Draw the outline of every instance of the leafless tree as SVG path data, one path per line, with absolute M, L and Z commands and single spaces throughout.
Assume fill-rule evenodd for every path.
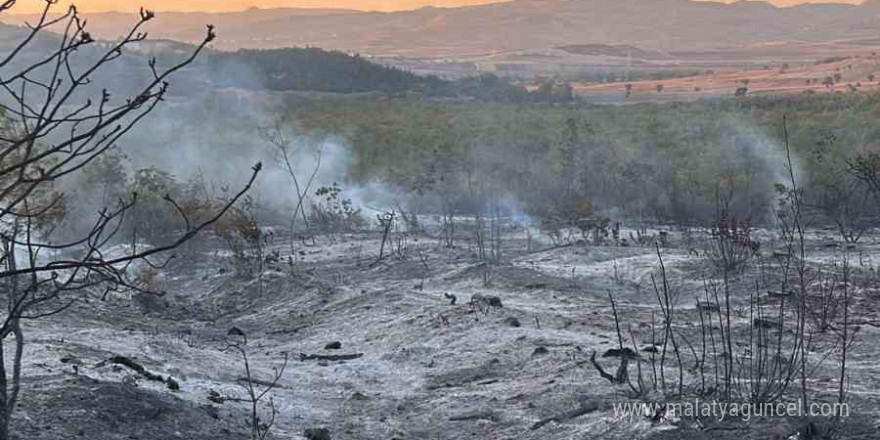
M 293 246 L 295 242 L 295 227 L 298 216 L 302 218 L 303 223 L 308 229 L 309 223 L 305 208 L 308 201 L 311 187 L 321 167 L 322 151 L 319 147 L 314 151 L 315 167 L 306 180 L 302 183 L 294 164 L 295 148 L 292 141 L 284 135 L 283 128 L 281 122 L 276 122 L 272 127 L 261 129 L 261 135 L 273 148 L 278 156 L 278 161 L 291 179 L 297 200 L 290 220 L 290 238 L 291 252 L 294 253 Z
M 135 261 L 158 267 L 170 261 L 169 253 L 218 221 L 250 188 L 260 170 L 258 163 L 243 189 L 205 218 L 193 221 L 170 196 L 165 197 L 169 208 L 180 215 L 182 226 L 166 243 L 152 247 L 138 246 L 137 234 L 133 234 L 129 247 L 124 255 L 107 256 L 103 251 L 115 239 L 126 214 L 138 202 L 136 194 L 98 212 L 90 229 L 80 237 L 61 243 L 53 243 L 51 235 L 68 199 L 55 188 L 58 181 L 76 173 L 105 153 L 162 102 L 168 90 L 170 77 L 191 63 L 215 37 L 212 25 L 208 27 L 206 36 L 187 57 L 162 70 L 155 58 L 148 62 L 150 77 L 131 97 L 115 101 L 107 90 L 98 91 L 97 99 L 79 100 L 93 91 L 95 74 L 121 57 L 125 49 L 146 39 L 142 27 L 155 16 L 151 11 L 141 10 L 138 20 L 127 34 L 114 42 L 101 45 L 95 43 L 74 6 L 61 15 L 50 14 L 58 0 L 44 0 L 44 8 L 20 42 L 0 58 L 0 108 L 3 124 L 0 141 L 0 291 L 6 298 L 5 316 L 0 317 L 0 440 L 9 438 L 11 416 L 19 399 L 25 341 L 22 321 L 44 318 L 63 312 L 89 292 L 128 288 L 141 289 L 129 277 L 129 268 Z M 16 0 L 0 1 L 0 13 L 6 13 L 15 6 Z M 32 48 L 38 37 L 53 44 L 49 50 Z M 4 342 L 10 338 L 15 340 L 9 353 Z M 49 27 L 59 32 L 54 36 L 46 36 Z M 152 262 L 149 258 L 161 258 L 162 262 Z
M 382 229 L 382 238 L 381 238 L 379 254 L 376 260 L 373 264 L 377 264 L 383 260 L 385 256 L 384 250 L 394 226 L 395 222 L 396 213 L 393 211 L 377 214 L 377 220 Z
M 273 425 L 278 411 L 271 396 L 266 404 L 268 411 L 268 416 L 260 417 L 260 404 L 277 385 L 283 375 L 288 363 L 288 356 L 285 352 L 281 367 L 273 367 L 273 375 L 270 381 L 261 380 L 253 375 L 246 347 L 247 343 L 246 334 L 234 326 L 227 335 L 230 341 L 224 351 L 233 352 L 241 357 L 245 370 L 245 376 L 241 378 L 242 386 L 247 394 L 246 398 L 233 400 L 247 403 L 250 407 L 251 440 L 265 440 Z

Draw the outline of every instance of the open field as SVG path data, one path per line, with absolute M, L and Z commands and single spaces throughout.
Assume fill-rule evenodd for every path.
M 306 429 L 328 427 L 333 439 L 393 438 L 406 439 L 514 438 L 527 439 L 613 438 L 618 439 L 725 438 L 793 438 L 805 421 L 768 419 L 715 421 L 708 418 L 622 419 L 614 414 L 613 403 L 637 401 L 625 385 L 611 385 L 590 366 L 589 356 L 618 346 L 609 294 L 615 298 L 618 315 L 641 351 L 650 345 L 657 312 L 651 278 L 661 275 L 656 243 L 660 230 L 668 230 L 668 241 L 660 250 L 678 311 L 675 330 L 690 338 L 699 353 L 699 313 L 694 298 L 704 297 L 703 283 L 714 279 L 712 266 L 701 252 L 713 239 L 701 233 L 649 228 L 643 245 L 592 244 L 582 240 L 555 247 L 539 232 L 517 227 L 503 233 L 501 261 L 491 264 L 488 282 L 474 242 L 464 232 L 452 249 L 439 244 L 433 233 L 402 233 L 379 262 L 379 232 L 318 236 L 314 244 L 291 253 L 286 238 L 278 236 L 266 250 L 282 257 L 257 278 L 237 277 L 232 259 L 206 243 L 158 276 L 155 286 L 170 293 L 162 298 L 114 296 L 81 304 L 62 319 L 30 330 L 30 350 L 25 365 L 26 393 L 13 424 L 22 439 L 62 439 L 74 432 L 93 440 L 139 437 L 156 438 L 245 438 L 247 405 L 240 380 L 245 374 L 242 362 L 232 352 L 224 352 L 229 328 L 238 327 L 248 334 L 251 371 L 265 381 L 288 353 L 291 362 L 271 396 L 279 412 L 273 432 L 281 438 L 301 438 Z M 880 408 L 878 367 L 872 356 L 880 339 L 880 295 L 874 287 L 856 285 L 850 319 L 859 336 L 849 350 L 848 399 L 854 410 L 843 426 L 848 438 L 872 438 Z M 809 268 L 828 270 L 848 255 L 860 277 L 873 272 L 880 256 L 880 244 L 873 235 L 852 248 L 838 243 L 830 231 L 816 231 L 808 237 Z M 760 297 L 775 288 L 758 273 L 774 265 L 775 233 L 765 232 L 764 249 L 735 280 L 731 303 L 736 331 L 749 333 L 750 319 L 739 310 L 748 310 L 758 281 Z M 816 332 L 807 359 L 813 373 L 806 382 L 812 399 L 836 399 L 839 350 L 831 333 Z M 129 357 L 153 373 L 174 378 L 180 385 L 176 392 L 107 360 L 119 355 Z M 534 428 L 537 421 L 574 409 L 587 400 L 599 406 L 580 416 Z M 695 387 L 700 380 L 690 349 L 684 352 L 686 388 Z M 304 359 L 301 354 L 358 354 L 356 359 L 341 361 Z M 649 381 L 654 355 L 646 351 L 637 362 Z M 500 298 L 499 307 L 471 302 L 479 296 Z M 678 365 L 669 359 L 667 379 L 677 376 Z M 778 300 L 764 299 L 768 311 L 780 306 Z M 73 405 L 90 418 L 59 408 Z M 616 368 L 613 359 L 601 358 L 607 370 Z M 325 344 L 341 341 L 341 349 L 325 350 Z M 711 383 L 712 367 L 704 366 Z M 785 333 L 796 323 L 786 321 Z
M 880 71 L 880 61 L 872 51 L 861 55 L 829 57 L 824 60 L 808 62 L 789 62 L 761 65 L 738 69 L 722 68 L 718 70 L 707 69 L 707 73 L 683 78 L 631 81 L 623 81 L 601 84 L 574 84 L 574 91 L 581 96 L 626 95 L 626 84 L 632 84 L 631 97 L 635 101 L 652 100 L 664 100 L 662 93 L 685 98 L 702 97 L 733 96 L 739 87 L 748 87 L 748 94 L 834 93 L 851 91 L 851 86 L 858 90 L 869 91 L 876 90 L 879 84 L 876 77 Z M 825 78 L 834 78 L 834 85 L 824 84 Z M 658 92 L 657 86 L 662 84 L 662 92 Z

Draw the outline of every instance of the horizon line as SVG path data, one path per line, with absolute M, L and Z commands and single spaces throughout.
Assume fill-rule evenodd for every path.
M 363 9 L 347 7 L 291 6 L 275 6 L 263 7 L 255 5 L 239 9 L 221 10 L 217 11 L 182 9 L 156 9 L 143 7 L 158 14 L 166 13 L 187 14 L 232 14 L 246 12 L 254 10 L 268 11 L 277 10 L 307 10 L 318 11 L 322 10 L 346 12 L 375 13 L 390 13 L 409 12 L 427 9 L 445 9 L 449 10 L 497 5 L 501 4 L 519 2 L 572 2 L 581 0 L 497 0 L 484 3 L 450 6 L 424 5 L 419 7 L 396 9 L 383 9 L 369 8 Z M 806 1 L 798 4 L 782 5 L 777 5 L 767 0 L 735 0 L 731 1 L 719 0 L 680 0 L 687 1 L 705 3 L 731 4 L 740 3 L 764 3 L 775 8 L 783 9 L 809 5 L 841 5 L 858 6 L 878 0 L 865 0 L 856 3 L 845 0 L 832 0 Z M 83 14 L 132 14 L 137 13 L 138 9 L 120 10 L 91 10 L 78 6 L 78 11 Z M 16 12 L 9 10 L 8 15 L 25 16 L 39 14 L 37 10 L 28 12 Z M 66 10 L 66 6 L 59 4 L 57 8 L 59 14 Z M 75 4 L 76 0 L 68 2 Z

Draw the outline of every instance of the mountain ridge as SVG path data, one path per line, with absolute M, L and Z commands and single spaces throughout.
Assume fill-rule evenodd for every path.
M 339 9 L 319 10 L 300 8 L 255 9 L 239 12 L 213 13 L 174 12 L 160 14 L 147 28 L 153 37 L 190 42 L 202 39 L 205 23 L 215 24 L 220 36 L 215 47 L 226 50 L 313 46 L 377 56 L 436 57 L 480 55 L 512 50 L 549 48 L 570 45 L 598 44 L 635 46 L 643 49 L 668 51 L 741 47 L 780 41 L 817 42 L 880 37 L 880 1 L 871 1 L 858 5 L 823 3 L 781 7 L 765 2 L 742 1 L 733 3 L 699 2 L 688 0 L 572 0 L 563 1 L 519 0 L 511 2 L 453 8 L 428 7 L 400 12 L 367 12 Z M 86 14 L 93 35 L 112 40 L 138 19 L 135 14 L 115 13 Z M 26 16 L 8 16 L 4 21 L 14 23 Z

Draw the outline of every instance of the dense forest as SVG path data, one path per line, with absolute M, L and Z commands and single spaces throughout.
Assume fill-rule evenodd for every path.
M 352 182 L 383 181 L 420 195 L 413 198 L 423 209 L 436 210 L 447 201 L 463 213 L 491 198 L 512 198 L 530 214 L 541 217 L 556 215 L 577 216 L 580 209 L 608 216 L 687 224 L 704 224 L 716 217 L 720 205 L 739 218 L 760 222 L 771 221 L 779 184 L 788 176 L 783 121 L 787 121 L 794 171 L 818 218 L 833 223 L 835 214 L 862 218 L 872 211 L 874 201 L 866 199 L 864 189 L 850 171 L 859 160 L 874 160 L 880 141 L 880 133 L 872 121 L 880 116 L 878 96 L 871 94 L 845 95 L 758 97 L 664 104 L 643 104 L 623 106 L 557 105 L 529 105 L 434 101 L 416 98 L 365 99 L 360 97 L 287 95 L 285 105 L 289 120 L 303 132 L 345 136 L 354 158 L 348 176 Z
M 868 197 L 870 180 L 853 171 L 873 169 L 871 164 L 880 164 L 880 131 L 873 122 L 880 116 L 880 96 L 871 93 L 739 97 L 672 103 L 644 103 L 604 107 L 581 102 L 562 104 L 513 103 L 433 99 L 418 95 L 335 94 L 290 92 L 274 94 L 262 107 L 247 107 L 237 93 L 217 93 L 186 108 L 176 108 L 155 125 L 145 124 L 137 149 L 125 148 L 140 162 L 154 163 L 181 176 L 186 172 L 176 168 L 175 154 L 164 147 L 181 138 L 200 140 L 188 149 L 190 155 L 222 159 L 220 176 L 231 172 L 232 164 L 250 161 L 270 150 L 259 138 L 259 128 L 276 119 L 298 140 L 298 151 L 307 152 L 325 144 L 323 168 L 328 184 L 339 181 L 345 198 L 369 185 L 382 185 L 385 199 L 357 201 L 376 207 L 391 207 L 392 202 L 419 213 L 469 215 L 501 207 L 507 214 L 524 214 L 536 221 L 551 217 L 574 218 L 596 216 L 647 222 L 706 225 L 715 221 L 721 209 L 737 218 L 759 224 L 773 224 L 782 182 L 789 182 L 784 132 L 787 128 L 794 173 L 814 224 L 860 229 L 876 216 L 877 201 Z M 231 107 L 250 110 L 234 114 L 227 111 Z
M 210 54 L 171 90 L 179 95 L 194 90 L 215 90 L 144 129 L 151 136 L 141 136 L 135 156 L 159 156 L 163 146 L 181 138 L 201 139 L 213 153 L 223 150 L 229 159 L 254 156 L 240 149 L 258 137 L 256 130 L 269 119 L 280 119 L 305 139 L 331 138 L 341 140 L 350 156 L 340 176 L 350 188 L 378 182 L 393 189 L 413 210 L 431 214 L 446 210 L 464 215 L 502 205 L 506 211 L 524 213 L 535 218 L 600 216 L 686 224 L 705 224 L 717 217 L 721 207 L 735 217 L 761 223 L 773 221 L 773 206 L 780 194 L 777 183 L 788 180 L 783 122 L 786 118 L 794 170 L 817 221 L 833 225 L 844 219 L 864 226 L 878 202 L 868 197 L 867 181 L 852 173 L 860 164 L 877 162 L 880 136 L 873 122 L 880 114 L 876 93 L 733 97 L 685 102 L 627 104 L 623 106 L 600 106 L 575 98 L 567 85 L 548 83 L 530 92 L 493 75 L 448 81 L 381 66 L 354 55 L 309 48 Z M 271 104 L 257 105 L 232 90 L 272 91 L 264 98 Z M 198 85 L 207 81 L 222 82 L 228 92 Z M 170 63 L 174 51 L 164 50 L 159 62 Z M 108 69 L 113 85 L 125 80 Z M 118 67 L 132 71 L 137 57 Z M 148 78 L 148 69 L 137 73 Z M 228 108 L 243 110 L 231 115 Z

